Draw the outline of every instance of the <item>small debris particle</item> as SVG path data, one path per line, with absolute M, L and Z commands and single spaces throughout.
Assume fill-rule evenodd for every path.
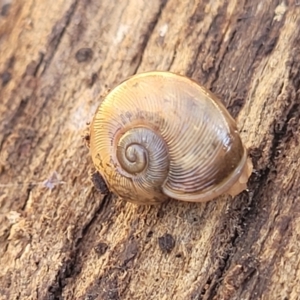
M 162 236 L 158 238 L 158 242 L 160 249 L 164 252 L 170 253 L 173 249 L 175 246 L 175 241 L 172 235 L 167 233 Z
M 108 245 L 106 244 L 107 243 L 102 242 L 98 243 L 98 245 L 94 247 L 95 252 L 100 256 L 102 256 L 107 250 L 108 249 Z
M 274 21 L 276 21 L 280 22 L 285 14 L 287 10 L 288 7 L 287 6 L 283 0 L 282 3 L 278 5 L 275 9 L 275 12 Z
M 98 77 L 97 73 L 93 73 L 89 79 L 87 81 L 87 86 L 91 88 L 95 83 L 98 79 Z
M 96 171 L 97 172 L 92 173 L 91 176 L 91 181 L 93 182 L 94 186 L 98 192 L 105 195 L 108 194 L 108 188 L 103 178 L 100 174 L 100 173 Z
M 82 62 L 86 62 L 91 60 L 93 56 L 93 52 L 91 48 L 82 48 L 80 49 L 76 52 L 75 57 L 77 61 L 77 62 L 81 63 Z
M 64 184 L 66 182 L 62 181 L 61 180 L 59 175 L 55 170 L 49 177 L 49 178 L 42 182 L 43 186 L 51 190 L 55 188 L 58 185 Z
M 82 136 L 84 143 L 87 148 L 90 148 L 90 135 L 88 130 L 86 130 L 85 134 Z
M 1 74 L 2 86 L 4 86 L 10 81 L 12 77 L 10 72 L 6 71 Z
M 135 239 L 130 239 L 126 245 L 125 243 L 125 247 L 124 251 L 121 256 L 121 260 L 123 260 L 124 264 L 125 265 L 126 265 L 135 258 L 138 252 L 138 245 Z
M 161 37 L 165 37 L 165 36 L 167 32 L 169 27 L 167 23 L 163 24 L 159 29 L 159 36 Z
M 12 225 L 17 223 L 17 221 L 18 223 L 21 217 L 21 214 L 19 212 L 15 211 L 11 211 L 7 213 L 6 217 L 8 220 L 11 225 L 12 223 Z
M 8 16 L 11 5 L 10 3 L 6 3 L 8 4 L 4 4 L 1 9 L 1 16 L 5 17 Z

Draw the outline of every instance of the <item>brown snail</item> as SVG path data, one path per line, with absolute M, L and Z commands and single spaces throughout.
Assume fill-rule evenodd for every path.
M 110 92 L 102 102 L 97 111 L 90 127 L 90 147 L 93 163 L 111 191 L 123 199 L 140 204 L 153 204 L 162 202 L 169 197 L 178 200 L 194 202 L 202 202 L 211 200 L 222 194 L 236 195 L 247 188 L 247 182 L 252 170 L 252 164 L 242 143 L 234 120 L 220 101 L 209 91 L 186 77 L 167 72 L 149 72 L 136 75 L 124 81 Z

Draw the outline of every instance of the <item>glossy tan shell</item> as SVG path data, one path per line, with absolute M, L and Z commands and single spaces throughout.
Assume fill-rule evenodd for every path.
M 146 204 L 158 203 L 169 197 L 179 200 L 197 202 L 208 201 L 224 193 L 237 194 L 246 188 L 246 183 L 252 171 L 252 165 L 247 156 L 247 152 L 242 143 L 235 122 L 221 102 L 210 92 L 195 82 L 185 77 L 167 72 L 150 72 L 133 76 L 120 84 L 107 95 L 97 111 L 90 128 L 90 145 L 92 157 L 95 166 L 102 176 L 111 191 L 126 200 L 137 203 Z

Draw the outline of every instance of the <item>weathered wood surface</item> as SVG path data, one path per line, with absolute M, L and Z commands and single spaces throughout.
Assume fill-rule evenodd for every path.
M 155 0 L 151 1 L 73 0 L 42 1 L 24 0 L 1 0 L 0 5 L 0 113 L 0 299 L 286 299 L 300 299 L 300 201 L 299 190 L 300 148 L 299 144 L 300 64 L 300 7 L 298 1 L 208 1 Z M 193 204 L 170 201 L 158 207 L 139 207 L 110 197 L 104 198 L 95 192 L 89 179 L 91 160 L 81 137 L 100 101 L 99 95 L 129 75 L 146 70 L 168 70 L 188 75 L 217 94 L 237 119 L 242 136 L 253 158 L 255 168 L 248 191 L 233 199 L 224 197 L 206 204 Z

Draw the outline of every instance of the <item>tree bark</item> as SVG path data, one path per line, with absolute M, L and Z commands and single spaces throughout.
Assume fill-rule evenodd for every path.
M 271 299 L 300 299 L 300 210 L 299 187 L 300 149 L 299 145 L 300 75 L 300 6 L 298 1 L 207 1 L 155 0 L 151 1 L 71 0 L 44 1 L 22 0 L 1 0 L 0 5 L 0 242 L 0 299 Z M 184 203 L 172 200 L 158 206 L 136 206 L 109 195 L 105 197 L 96 192 L 90 180 L 90 172 L 93 168 L 89 152 L 82 139 L 86 128 L 101 101 L 100 95 L 130 75 L 149 70 L 167 70 L 189 76 L 215 93 L 236 119 L 243 141 L 249 149 L 255 168 L 250 180 L 249 189 L 233 199 L 224 196 L 207 203 Z

